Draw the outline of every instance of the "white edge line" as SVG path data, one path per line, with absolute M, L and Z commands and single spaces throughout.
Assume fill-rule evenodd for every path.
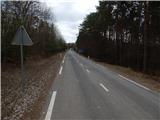
M 62 72 L 63 66 L 62 65 L 59 71 L 59 76 Z
M 50 120 L 51 119 L 52 111 L 54 106 L 56 95 L 57 92 L 55 91 L 53 91 L 52 97 L 49 105 L 45 119 L 46 120 Z
M 106 92 L 110 92 L 109 91 L 101 82 L 100 85 Z
M 118 76 L 119 76 L 129 81 L 130 82 L 131 82 L 140 87 L 150 91 L 150 89 L 138 83 L 127 78 L 119 74 Z

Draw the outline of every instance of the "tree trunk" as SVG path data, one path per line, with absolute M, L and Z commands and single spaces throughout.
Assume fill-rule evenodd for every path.
M 144 26 L 144 49 L 143 62 L 143 72 L 146 73 L 147 71 L 147 50 L 148 36 L 147 38 L 148 32 L 148 24 L 149 20 L 148 9 L 148 2 L 149 1 L 145 2 L 145 9 L 144 13 L 145 17 Z

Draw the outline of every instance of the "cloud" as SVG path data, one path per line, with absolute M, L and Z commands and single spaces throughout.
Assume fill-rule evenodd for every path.
M 47 5 L 53 10 L 55 18 L 55 23 L 61 33 L 63 37 L 67 43 L 70 42 L 75 42 L 78 32 L 78 27 L 85 17 L 85 16 L 91 12 L 97 11 L 96 10 L 95 6 L 98 5 L 98 0 L 43 0 L 44 3 L 45 1 Z

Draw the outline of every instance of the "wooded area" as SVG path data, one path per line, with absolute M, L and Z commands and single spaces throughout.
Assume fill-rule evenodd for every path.
M 98 6 L 96 7 L 97 11 L 86 16 L 85 20 L 83 22 L 80 26 L 79 34 L 76 43 L 78 52 L 96 59 L 104 61 L 109 63 L 116 64 L 128 67 L 148 73 L 154 75 L 159 74 L 156 72 L 160 70 L 160 12 L 160 2 L 133 1 L 122 1 L 124 2 L 118 1 L 117 2 L 111 1 L 100 1 Z
M 25 112 L 28 112 L 33 104 L 37 102 L 44 91 L 47 93 L 46 88 L 48 88 L 48 85 L 51 84 L 55 76 L 62 58 L 62 54 L 56 54 L 56 53 L 64 51 L 67 47 L 65 42 L 62 36 L 58 30 L 55 24 L 54 11 L 53 11 L 43 3 L 36 1 L 0 1 L 1 5 L 1 60 L 2 65 L 1 86 L 2 86 L 1 90 L 2 102 L 2 114 L 1 119 L 7 120 L 11 120 L 15 119 L 16 120 L 21 119 Z M 23 25 L 30 37 L 33 42 L 33 46 L 24 46 L 24 51 L 25 69 L 25 73 L 22 80 L 21 77 L 22 73 L 20 67 L 20 45 L 13 45 L 11 44 L 16 33 L 16 32 L 21 25 Z M 23 85 L 23 90 L 21 89 Z
M 11 45 L 11 43 L 18 28 L 22 25 L 26 28 L 26 30 L 28 33 L 34 44 L 33 46 L 29 47 L 24 47 L 25 57 L 28 56 L 35 56 L 39 55 L 42 56 L 46 56 L 62 51 L 66 48 L 66 44 L 57 28 L 56 27 L 54 23 L 54 17 L 52 11 L 43 3 L 36 1 L 1 1 L 1 50 L 2 55 L 1 60 L 2 58 L 2 64 L 9 62 L 15 63 L 17 61 L 21 62 L 20 61 L 20 53 L 19 46 L 15 46 Z

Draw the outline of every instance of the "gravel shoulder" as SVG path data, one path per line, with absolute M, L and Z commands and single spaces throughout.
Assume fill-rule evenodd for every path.
M 1 93 L 2 97 L 1 99 L 2 113 L 1 119 L 4 120 L 20 120 L 18 119 L 25 120 L 36 120 L 39 118 L 45 98 L 46 97 L 53 82 L 57 74 L 60 65 L 64 55 L 64 53 L 59 53 L 61 54 L 57 54 L 45 59 L 40 57 L 30 58 L 27 61 L 25 65 L 25 91 L 26 92 L 22 93 L 20 78 L 20 68 L 15 65 L 6 65 L 4 70 L 2 67 L 1 76 Z

